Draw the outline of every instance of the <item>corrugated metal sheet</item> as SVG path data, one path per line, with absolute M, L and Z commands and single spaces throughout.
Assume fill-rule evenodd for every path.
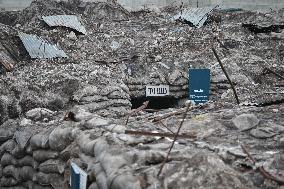
M 12 71 L 13 67 L 13 65 L 14 61 L 3 51 L 0 51 L 0 62 L 4 67 L 6 70 L 7 71 Z
M 208 16 L 208 14 L 215 8 L 213 7 L 205 7 L 203 8 L 191 8 L 183 10 L 182 15 L 180 12 L 179 14 L 174 16 L 174 19 L 180 19 L 178 18 L 184 19 L 190 22 L 195 26 L 198 28 L 202 27 L 206 20 L 207 20 Z
M 19 32 L 19 36 L 29 54 L 31 58 L 64 58 L 68 57 L 63 50 L 59 50 L 56 45 L 53 45 L 40 38 L 35 35 L 31 35 L 27 34 L 21 32 L 20 34 Z
M 71 28 L 78 31 L 79 32 L 86 34 L 86 30 L 84 26 L 80 23 L 77 17 L 78 16 L 72 15 L 56 15 L 54 16 L 43 16 L 42 19 L 50 26 L 62 26 Z

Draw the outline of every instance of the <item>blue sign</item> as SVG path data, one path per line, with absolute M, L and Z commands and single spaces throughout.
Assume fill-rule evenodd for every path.
M 210 69 L 189 69 L 189 100 L 191 100 L 195 102 L 196 104 L 205 103 L 209 100 L 210 79 Z
M 71 189 L 85 189 L 87 188 L 86 184 L 87 186 L 87 173 L 78 166 L 75 163 L 71 162 L 71 170 L 70 181 Z

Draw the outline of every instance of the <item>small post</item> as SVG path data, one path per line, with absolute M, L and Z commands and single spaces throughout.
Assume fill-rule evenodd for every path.
M 235 98 L 237 102 L 237 104 L 240 104 L 235 88 L 229 77 L 229 76 L 226 71 L 216 51 L 214 47 L 212 47 L 212 50 L 216 58 L 219 63 L 219 66 L 220 64 L 222 70 L 224 73 L 226 77 L 229 82 L 230 86 L 231 85 Z
M 180 131 L 187 115 L 188 110 L 189 110 L 190 105 L 188 102 L 187 105 L 186 110 L 183 115 L 182 121 L 181 121 L 177 131 L 174 136 L 174 138 L 171 145 L 166 157 L 163 162 L 161 166 L 157 175 L 158 178 L 161 173 L 164 166 L 168 160 L 169 156 L 174 145 L 176 141 Z

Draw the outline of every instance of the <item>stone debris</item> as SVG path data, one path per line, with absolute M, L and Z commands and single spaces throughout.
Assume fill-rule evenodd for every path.
M 156 12 L 145 9 L 131 13 L 115 2 L 96 2 L 37 0 L 31 3 L 30 7 L 18 12 L 0 12 L 0 173 L 0 188 L 39 189 L 55 188 L 61 189 L 70 188 L 70 163 L 75 163 L 88 174 L 87 189 L 130 189 L 223 188 L 243 188 L 282 189 L 284 177 L 283 159 L 284 143 L 284 99 L 283 66 L 284 48 L 282 42 L 284 9 L 263 13 L 240 10 L 236 11 L 212 10 L 200 27 L 196 28 L 187 23 L 176 21 L 171 18 L 180 13 L 180 7 L 167 7 Z M 210 101 L 202 106 L 191 104 L 187 113 L 185 107 L 188 96 L 188 68 L 209 68 L 211 75 Z M 49 41 L 64 50 L 68 58 L 46 59 L 32 59 L 18 36 L 19 32 L 40 36 L 45 41 Z M 48 27 L 41 17 L 56 15 L 76 15 L 85 27 L 87 35 L 82 35 L 68 27 Z M 169 86 L 169 95 L 165 97 L 145 97 L 146 86 Z M 231 86 L 212 52 L 212 46 L 216 50 L 221 61 L 235 88 L 241 104 L 237 106 Z M 174 141 L 178 126 L 183 119 L 183 126 Z M 167 152 L 173 143 L 173 149 L 167 158 Z M 157 176 L 164 161 L 165 163 L 160 175 Z M 244 144 L 250 153 L 243 151 Z M 266 175 L 261 174 L 260 168 L 264 170 Z

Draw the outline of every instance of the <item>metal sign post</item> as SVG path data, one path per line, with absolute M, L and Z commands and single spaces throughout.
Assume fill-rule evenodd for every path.
M 71 163 L 71 170 L 70 181 L 71 189 L 86 189 L 87 187 L 87 173 L 84 171 L 78 166 L 74 163 Z
M 190 100 L 194 101 L 197 104 L 206 103 L 209 99 L 210 81 L 210 69 L 189 69 L 189 100 Z

